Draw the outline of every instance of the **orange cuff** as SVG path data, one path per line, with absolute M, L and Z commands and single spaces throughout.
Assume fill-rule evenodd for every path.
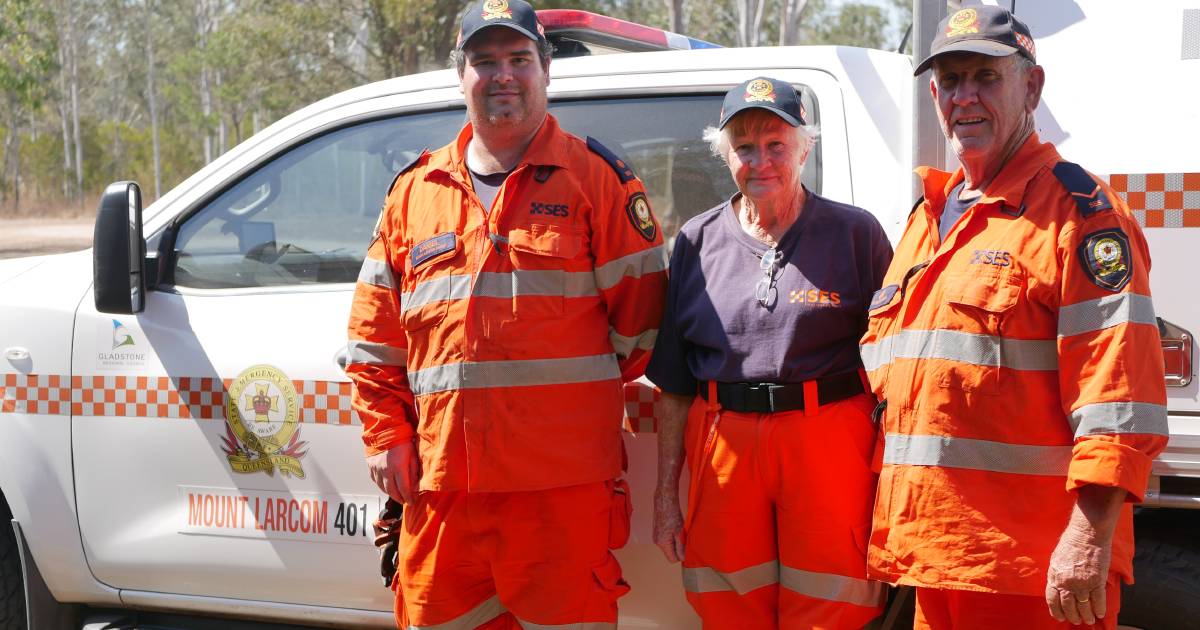
M 1152 466 L 1152 458 L 1141 450 L 1113 440 L 1111 435 L 1097 438 L 1083 438 L 1074 445 L 1066 485 L 1067 491 L 1072 492 L 1085 485 L 1094 485 L 1124 488 L 1129 494 L 1126 501 L 1139 502 L 1143 500 Z
M 398 425 L 378 432 L 371 436 L 363 436 L 366 457 L 372 456 L 386 451 L 406 441 L 411 441 L 415 435 L 413 427 L 407 423 L 399 423 Z

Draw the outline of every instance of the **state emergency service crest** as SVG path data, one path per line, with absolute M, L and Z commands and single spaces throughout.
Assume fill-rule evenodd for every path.
M 483 19 L 488 20 L 505 18 L 512 19 L 513 15 L 506 0 L 489 0 L 484 3 L 482 15 Z
M 1094 283 L 1102 288 L 1112 291 L 1119 291 L 1128 283 L 1132 275 L 1132 263 L 1129 257 L 1129 242 L 1127 236 L 1122 230 L 1114 228 L 1093 233 L 1087 236 L 1080 248 L 1080 258 L 1085 270 Z
M 744 98 L 744 102 L 776 102 L 776 96 L 773 84 L 769 81 L 764 79 L 757 79 L 748 84 L 746 90 Z
M 656 234 L 656 227 L 652 215 L 648 201 L 643 193 L 635 193 L 629 200 L 627 207 L 627 213 L 633 226 L 643 238 L 650 242 L 654 241 Z
M 979 22 L 977 12 L 973 9 L 962 9 L 953 15 L 947 24 L 945 35 L 948 37 L 954 37 L 969 34 L 979 33 Z
M 299 398 L 292 382 L 281 370 L 269 365 L 254 365 L 240 373 L 233 381 L 228 390 L 226 410 L 226 435 L 223 439 L 223 449 L 234 472 L 245 473 L 265 472 L 271 476 L 276 468 L 285 476 L 305 477 L 300 461 L 305 456 L 307 443 L 299 440 Z

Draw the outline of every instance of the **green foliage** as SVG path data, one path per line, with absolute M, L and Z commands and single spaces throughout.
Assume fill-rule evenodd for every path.
M 155 174 L 149 72 L 153 62 L 162 186 L 164 193 L 204 164 L 206 141 L 214 158 L 264 127 L 303 106 L 352 86 L 446 66 L 467 0 L 158 0 L 0 0 L 0 140 L 14 127 L 19 135 L 2 145 L 17 149 L 1 166 L 0 195 L 10 188 L 19 164 L 21 190 L 26 197 L 56 198 L 74 187 L 74 172 L 63 165 L 74 161 L 69 80 L 65 51 L 76 51 L 84 196 L 94 195 L 113 179 L 136 179 L 151 196 Z M 800 44 L 834 43 L 895 49 L 912 14 L 905 0 L 889 0 L 892 4 L 811 0 L 801 15 Z M 683 34 L 725 45 L 736 42 L 737 0 L 684 1 Z M 587 10 L 659 28 L 668 28 L 668 0 L 535 0 L 538 9 L 570 8 Z M 762 42 L 778 42 L 780 0 L 766 0 Z M 64 160 L 64 117 L 69 158 Z

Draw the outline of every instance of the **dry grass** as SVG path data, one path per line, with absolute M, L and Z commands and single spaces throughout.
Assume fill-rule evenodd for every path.
M 74 220 L 94 217 L 101 195 L 97 194 L 85 197 L 81 202 L 59 198 L 48 198 L 22 199 L 19 209 L 14 209 L 11 198 L 0 204 L 0 219 L 36 219 L 59 220 Z

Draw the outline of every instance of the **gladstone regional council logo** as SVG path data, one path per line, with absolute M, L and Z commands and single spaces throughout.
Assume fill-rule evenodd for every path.
M 285 476 L 305 477 L 300 461 L 306 453 L 307 442 L 299 441 L 299 399 L 293 383 L 280 369 L 262 363 L 246 369 L 233 380 L 228 391 L 226 411 L 226 435 L 223 439 L 223 447 L 233 471 L 241 473 L 265 472 L 272 476 L 276 468 Z

